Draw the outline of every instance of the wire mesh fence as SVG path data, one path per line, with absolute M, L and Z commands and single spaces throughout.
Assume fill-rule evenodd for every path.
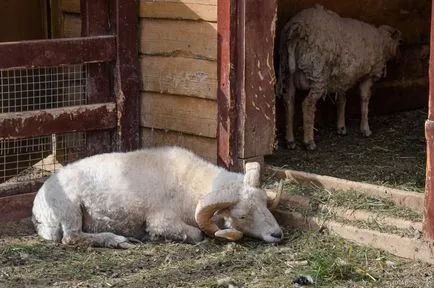
M 80 65 L 70 65 L 51 67 L 47 67 L 24 69 L 0 69 L 0 113 L 20 112 L 44 109 L 57 108 L 70 106 L 83 105 L 87 103 L 88 95 L 87 78 L 87 65 Z
M 89 93 L 88 84 L 88 72 L 87 65 L 80 64 L 51 67 L 8 69 L 0 69 L 0 113 L 7 113 L 22 112 L 82 105 L 86 105 Z M 68 163 L 81 158 L 85 155 L 86 139 L 86 133 L 79 133 L 56 134 L 44 136 L 20 139 L 0 139 L 0 183 L 8 183 L 32 180 L 49 175 L 60 167 Z

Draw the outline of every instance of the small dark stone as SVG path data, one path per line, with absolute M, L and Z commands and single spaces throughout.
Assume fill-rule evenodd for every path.
M 313 284 L 313 280 L 311 276 L 307 276 L 302 275 L 298 276 L 297 276 L 293 283 L 305 286 L 307 285 L 311 285 Z

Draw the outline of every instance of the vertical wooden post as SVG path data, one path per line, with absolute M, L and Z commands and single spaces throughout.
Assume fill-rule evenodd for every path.
M 110 24 L 109 26 L 110 12 L 108 0 L 81 0 L 80 4 L 81 14 L 81 36 L 97 36 L 110 34 Z M 97 63 L 93 64 L 87 64 L 88 66 L 89 95 L 87 100 L 88 104 L 102 103 L 112 101 L 113 97 L 111 93 L 110 84 L 111 71 L 110 70 L 110 63 Z M 112 150 L 112 132 L 108 131 L 96 131 L 86 133 L 86 144 L 87 148 L 86 155 L 89 156 L 100 153 L 109 152 Z
M 139 146 L 139 101 L 140 91 L 139 64 L 138 59 L 139 55 L 138 48 L 138 14 L 139 4 L 138 0 L 113 0 L 114 14 L 113 24 L 117 38 L 117 58 L 114 71 L 114 86 L 118 112 L 118 141 L 117 146 L 120 151 L 136 150 Z
M 237 35 L 236 31 L 237 27 L 237 0 L 218 0 L 218 53 L 217 57 L 218 69 L 218 87 L 217 104 L 218 108 L 217 145 L 217 161 L 219 165 L 229 169 L 233 168 L 237 154 L 236 144 L 237 132 L 236 126 L 237 122 L 236 87 L 237 82 L 236 80 L 237 62 L 236 64 L 237 54 L 236 39 Z
M 259 0 L 242 0 L 232 1 L 219 0 L 218 5 L 218 73 L 219 88 L 218 97 L 218 163 L 228 168 L 241 169 L 243 163 L 250 160 L 261 161 L 264 155 L 272 153 L 275 135 L 275 93 L 274 89 L 275 79 L 273 59 L 274 49 L 275 26 L 277 7 L 276 0 L 263 1 Z
M 424 223 L 423 227 L 425 236 L 429 239 L 434 240 L 434 169 L 433 171 L 434 163 L 434 11 L 432 11 L 431 26 L 430 52 L 429 75 L 429 108 L 428 119 L 425 124 L 425 132 L 427 144 L 427 154 L 426 177 L 424 212 Z M 434 0 L 431 2 L 434 8 Z

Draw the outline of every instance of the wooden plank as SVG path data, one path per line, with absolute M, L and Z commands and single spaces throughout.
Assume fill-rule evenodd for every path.
M 190 97 L 153 93 L 142 93 L 141 102 L 141 126 L 152 128 L 165 129 L 213 138 L 216 138 L 217 112 L 217 105 L 215 101 Z
M 150 147 L 168 145 L 174 145 L 183 147 L 188 149 L 196 153 L 200 156 L 209 161 L 213 163 L 217 163 L 217 142 L 215 138 L 210 138 L 191 135 L 180 132 L 165 130 L 142 128 L 141 131 L 141 141 L 142 147 Z
M 0 206 L 1 216 L 0 221 L 6 221 L 17 220 L 31 216 L 32 212 L 33 201 L 36 193 L 26 193 L 28 194 L 23 194 L 10 196 L 6 197 L 0 197 Z
M 43 183 L 46 179 L 45 178 L 41 178 L 41 179 L 23 182 L 15 183 L 4 183 L 0 184 L 0 198 L 3 197 L 11 196 L 20 194 L 31 193 L 36 191 L 41 187 Z
M 81 30 L 82 28 L 80 15 L 78 14 L 73 14 L 65 13 L 67 14 L 63 14 L 63 24 L 61 37 L 64 38 L 71 38 L 80 37 L 81 35 Z
M 191 96 L 215 100 L 217 93 L 217 78 L 216 63 L 212 61 L 175 57 L 146 56 L 142 56 L 140 60 L 141 61 L 142 81 L 144 91 L 164 93 Z
M 47 135 L 54 133 L 63 133 L 79 131 L 87 131 L 109 129 L 116 127 L 116 105 L 113 103 L 106 103 L 104 104 L 97 104 L 51 109 L 24 112 L 6 113 L 0 114 L 0 138 L 20 138 Z
M 47 66 L 52 66 L 64 64 L 76 64 L 86 62 L 102 62 L 114 60 L 116 51 L 115 44 L 115 36 L 98 36 L 96 37 L 91 37 L 47 40 L 39 40 L 20 42 L 8 42 L 0 43 L 0 55 L 9 55 L 0 59 L 0 68 L 36 67 Z
M 139 0 L 112 0 L 112 7 L 115 7 L 113 25 L 115 29 L 117 37 L 116 45 L 116 60 L 114 72 L 114 92 L 117 104 L 118 119 L 117 140 L 118 150 L 123 151 L 136 150 L 139 146 L 140 120 L 139 115 L 140 81 L 139 71 L 138 50 L 138 41 L 137 8 L 138 10 Z
M 80 0 L 60 0 L 60 5 L 61 11 L 72 13 L 80 13 Z
M 109 3 L 105 0 L 92 0 L 94 1 L 81 0 L 80 7 L 82 8 L 80 21 L 78 26 L 74 29 L 80 28 L 81 32 L 77 31 L 82 36 L 91 36 L 109 34 L 110 28 L 109 17 L 110 19 L 110 12 Z M 88 85 L 89 91 L 88 100 L 88 104 L 102 103 L 106 102 L 115 101 L 114 96 L 111 91 L 112 63 L 94 63 L 88 65 Z M 112 151 L 112 135 L 113 131 L 105 131 L 99 130 L 86 133 L 86 156 L 89 156 Z M 65 20 L 65 25 L 67 24 Z
M 183 19 L 213 21 L 217 22 L 217 0 L 141 0 L 139 13 L 140 17 L 159 18 Z
M 266 166 L 269 173 L 274 174 L 283 179 L 288 179 L 297 181 L 299 183 L 322 189 L 330 189 L 350 191 L 356 191 L 371 197 L 377 197 L 391 201 L 398 205 L 407 207 L 417 212 L 423 211 L 424 194 L 422 193 L 400 190 L 371 184 L 352 181 L 328 176 L 324 176 L 311 173 L 304 172 L 286 169 L 282 169 L 271 166 Z
M 175 20 L 151 19 L 145 19 L 140 20 L 140 52 L 144 54 L 151 55 L 181 56 L 186 57 L 212 60 L 216 60 L 217 54 L 217 24 L 215 23 Z
M 426 182 L 425 192 L 424 213 L 424 233 L 427 238 L 434 240 L 434 8 L 431 15 L 431 29 L 429 71 L 429 104 L 428 119 L 425 124 L 425 134 L 427 143 Z M 431 5 L 434 5 L 434 0 L 433 0 Z
M 434 243 L 431 241 L 420 240 L 413 238 L 409 238 L 398 235 L 360 228 L 349 225 L 336 222 L 330 220 L 318 219 L 311 217 L 307 217 L 297 212 L 290 212 L 282 210 L 272 212 L 279 224 L 295 228 L 309 230 L 319 230 L 325 228 L 333 234 L 354 242 L 358 244 L 368 246 L 386 251 L 397 256 L 413 260 L 419 260 L 428 263 L 434 264 Z
M 272 153 L 275 137 L 275 93 L 274 88 L 275 80 L 273 59 L 274 57 L 274 44 L 275 26 L 277 5 L 276 0 L 270 0 L 266 1 L 258 0 L 242 0 L 238 1 L 240 10 L 240 32 L 243 39 L 239 39 L 243 47 L 237 56 L 242 59 L 244 57 L 244 67 L 240 65 L 239 69 L 244 71 L 244 78 L 245 86 L 243 91 L 239 94 L 241 98 L 240 102 L 241 108 L 239 119 L 240 124 L 239 153 L 238 158 L 249 158 Z M 238 86 L 243 79 L 239 77 L 236 84 Z
M 237 169 L 234 167 L 237 157 L 237 135 L 236 130 L 238 111 L 237 99 L 236 70 L 234 65 L 237 64 L 236 45 L 232 45 L 236 42 L 237 29 L 236 6 L 236 0 L 226 1 L 228 0 L 218 0 L 218 47 L 217 54 L 218 59 L 217 63 L 218 75 L 218 92 L 217 96 L 218 114 L 218 123 L 217 136 L 218 142 L 217 146 L 218 154 L 218 164 L 228 169 Z

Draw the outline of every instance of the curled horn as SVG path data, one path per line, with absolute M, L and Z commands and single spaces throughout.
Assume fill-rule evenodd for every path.
M 212 237 L 216 237 L 225 238 L 229 240 L 237 240 L 233 236 L 229 237 L 225 237 L 225 233 L 219 233 L 220 229 L 212 219 L 215 213 L 221 210 L 226 209 L 231 207 L 239 201 L 238 191 L 234 191 L 233 189 L 225 189 L 223 184 L 222 188 L 211 192 L 201 199 L 197 205 L 195 215 L 195 219 L 200 229 L 208 235 Z M 239 232 L 238 237 L 241 238 L 243 233 Z M 238 232 L 234 230 L 231 232 Z

